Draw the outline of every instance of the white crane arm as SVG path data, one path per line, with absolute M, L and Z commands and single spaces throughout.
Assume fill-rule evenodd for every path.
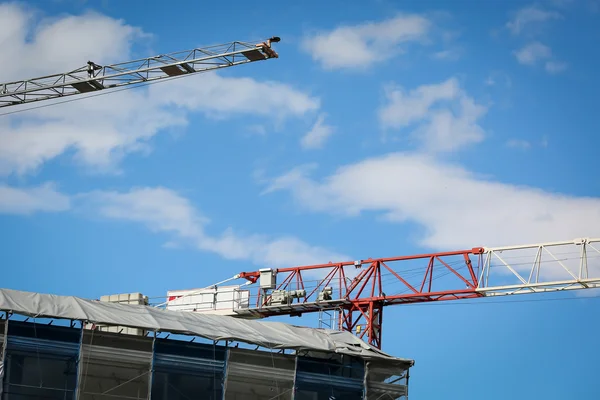
M 62 73 L 14 82 L 0 83 L 0 108 L 5 107 L 80 94 L 130 85 L 146 83 L 162 79 L 219 69 L 272 58 L 278 58 L 278 54 L 271 48 L 271 43 L 280 41 L 279 37 L 273 37 L 259 44 L 236 41 L 224 44 L 166 54 L 115 64 L 101 66 L 92 61 L 88 61 L 87 65 L 66 73 Z

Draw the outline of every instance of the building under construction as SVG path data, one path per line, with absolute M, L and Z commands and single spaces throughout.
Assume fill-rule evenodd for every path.
M 169 291 L 163 310 L 137 300 L 137 304 L 120 304 L 120 298 L 97 301 L 0 289 L 0 310 L 6 313 L 0 321 L 0 400 L 51 399 L 228 399 L 243 400 L 266 399 L 407 399 L 410 360 L 396 358 L 381 352 L 383 308 L 396 305 L 600 288 L 600 267 L 597 261 L 600 239 L 581 237 L 573 240 L 501 247 L 476 247 L 444 252 L 382 258 L 372 258 L 244 272 L 208 288 Z M 233 42 L 100 66 L 93 61 L 67 72 L 0 84 L 0 108 L 83 95 L 97 96 L 99 91 L 119 90 L 280 57 L 271 45 L 281 40 L 275 36 L 258 43 Z M 253 319 L 331 311 L 339 331 L 300 327 L 279 323 L 260 322 Z M 219 284 L 239 279 L 247 281 L 242 285 L 224 287 Z
M 235 319 L 231 317 L 159 309 L 142 304 L 123 304 L 10 290 L 0 288 L 0 310 L 6 312 L 0 323 L 2 352 L 0 367 L 2 400 L 53 399 L 107 400 L 112 399 L 208 399 L 254 400 L 281 399 L 331 400 L 336 399 L 407 399 L 409 370 L 414 361 L 391 357 L 347 332 L 300 327 L 282 323 Z

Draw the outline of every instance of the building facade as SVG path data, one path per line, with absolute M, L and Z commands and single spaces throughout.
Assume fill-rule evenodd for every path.
M 160 310 L 144 305 L 126 305 L 101 302 L 66 296 L 57 296 L 0 289 L 0 311 L 4 311 L 0 324 L 0 400 L 106 400 L 119 399 L 186 400 L 191 399 L 224 400 L 308 400 L 408 399 L 409 370 L 415 361 L 390 356 L 367 344 L 349 333 L 302 327 L 276 322 L 248 321 L 225 316 L 201 315 L 196 313 Z
M 214 344 L 198 343 L 187 340 L 138 336 L 71 327 L 11 320 L 2 320 L 0 327 L 4 333 L 0 338 L 3 350 L 2 399 L 11 400 L 44 399 L 52 400 L 167 399 L 245 400 L 290 399 L 306 400 L 361 399 L 407 399 L 408 369 L 397 365 L 388 365 L 384 362 L 366 361 L 356 357 L 320 352 L 287 354 Z

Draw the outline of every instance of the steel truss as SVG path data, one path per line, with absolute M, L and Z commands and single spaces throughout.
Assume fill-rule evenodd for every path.
M 278 54 L 271 48 L 271 42 L 279 42 L 279 37 L 273 37 L 259 44 L 236 41 L 224 44 L 166 54 L 115 64 L 101 66 L 92 61 L 88 61 L 87 65 L 68 72 L 31 79 L 5 83 L 0 83 L 0 107 L 5 107 L 93 92 L 125 86 L 146 83 L 168 78 L 209 71 L 272 58 L 278 58 Z
M 494 296 L 594 288 L 600 287 L 600 238 L 517 246 L 490 248 L 478 247 L 467 250 L 375 259 L 276 269 L 278 283 L 274 290 L 306 290 L 303 298 L 294 298 L 287 303 L 274 305 L 270 302 L 273 291 L 257 290 L 255 307 L 234 310 L 234 316 L 245 318 L 261 318 L 280 315 L 299 316 L 304 313 L 332 310 L 339 312 L 338 321 L 339 329 L 355 332 L 360 338 L 366 338 L 369 343 L 381 349 L 383 307 L 400 304 L 480 298 Z M 260 278 L 260 271 L 242 273 L 237 276 L 255 284 Z M 323 290 L 329 286 L 333 295 L 324 297 Z
M 478 292 L 491 296 L 560 291 L 595 288 L 600 284 L 600 239 L 579 238 L 571 241 L 555 242 L 519 246 L 488 248 L 484 253 L 483 265 L 479 278 Z M 511 262 L 510 257 L 520 253 L 518 262 Z M 513 280 L 515 284 L 493 284 L 496 282 Z M 501 269 L 505 274 L 494 273 L 494 269 Z

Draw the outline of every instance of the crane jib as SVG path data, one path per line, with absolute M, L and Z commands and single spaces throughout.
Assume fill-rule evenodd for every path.
M 175 78 L 196 73 L 205 72 L 247 63 L 271 59 L 280 57 L 271 47 L 271 43 L 280 41 L 279 37 L 273 37 L 257 44 L 240 42 L 233 42 L 220 45 L 183 51 L 114 64 L 102 66 L 90 61 L 83 67 L 67 72 L 25 80 L 5 83 L 0 83 L 0 108 L 41 101 L 132 85 L 148 83 L 162 79 Z

